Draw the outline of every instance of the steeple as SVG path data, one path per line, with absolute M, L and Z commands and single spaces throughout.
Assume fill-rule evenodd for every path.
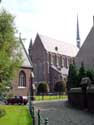
M 30 39 L 30 42 L 28 50 L 30 58 L 32 57 L 32 39 Z
M 77 37 L 76 38 L 77 46 L 80 50 L 80 39 L 79 28 L 78 15 L 77 16 Z

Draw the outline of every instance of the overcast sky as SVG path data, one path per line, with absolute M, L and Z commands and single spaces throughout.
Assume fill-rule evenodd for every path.
M 77 15 L 78 13 L 79 23 L 79 28 L 80 32 L 81 44 L 82 44 L 90 30 L 93 24 L 94 6 L 94 0 L 2 0 L 2 2 L 0 6 L 4 8 L 14 15 L 15 17 L 15 21 L 17 29 L 21 32 L 23 38 L 26 38 L 26 40 L 24 43 L 27 50 L 29 43 L 29 42 L 31 38 L 34 40 L 35 35 L 37 32 L 44 35 L 51 37 L 55 39 L 70 43 L 76 45 L 76 31 Z

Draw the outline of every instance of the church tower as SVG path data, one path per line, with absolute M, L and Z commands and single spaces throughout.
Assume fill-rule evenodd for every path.
M 77 46 L 80 50 L 80 39 L 79 28 L 78 15 L 77 16 L 77 35 L 76 38 Z

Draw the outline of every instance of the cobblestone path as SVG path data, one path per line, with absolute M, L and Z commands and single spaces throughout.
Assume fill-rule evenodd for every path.
M 44 118 L 48 117 L 49 121 L 49 125 L 94 125 L 94 114 L 88 113 L 87 111 L 75 109 L 69 106 L 67 102 L 68 101 L 52 101 L 48 102 L 38 102 L 36 103 L 35 101 L 34 105 L 36 110 L 36 112 L 39 108 L 41 112 L 41 114 Z

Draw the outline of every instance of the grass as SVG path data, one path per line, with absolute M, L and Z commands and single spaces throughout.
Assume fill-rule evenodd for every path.
M 5 114 L 4 116 L 0 117 L 0 125 L 31 125 L 32 121 L 31 117 L 28 110 L 26 106 L 12 106 L 0 105 L 0 109 L 4 109 L 6 113 Z
M 44 96 L 44 98 L 41 97 L 43 96 L 35 96 L 35 100 L 37 101 L 46 100 L 62 100 L 60 99 L 64 100 L 62 99 L 67 99 L 67 95 L 63 95 L 59 96 L 60 95 L 52 95 L 54 96 L 50 95 L 52 96 L 47 95 L 49 96 Z

